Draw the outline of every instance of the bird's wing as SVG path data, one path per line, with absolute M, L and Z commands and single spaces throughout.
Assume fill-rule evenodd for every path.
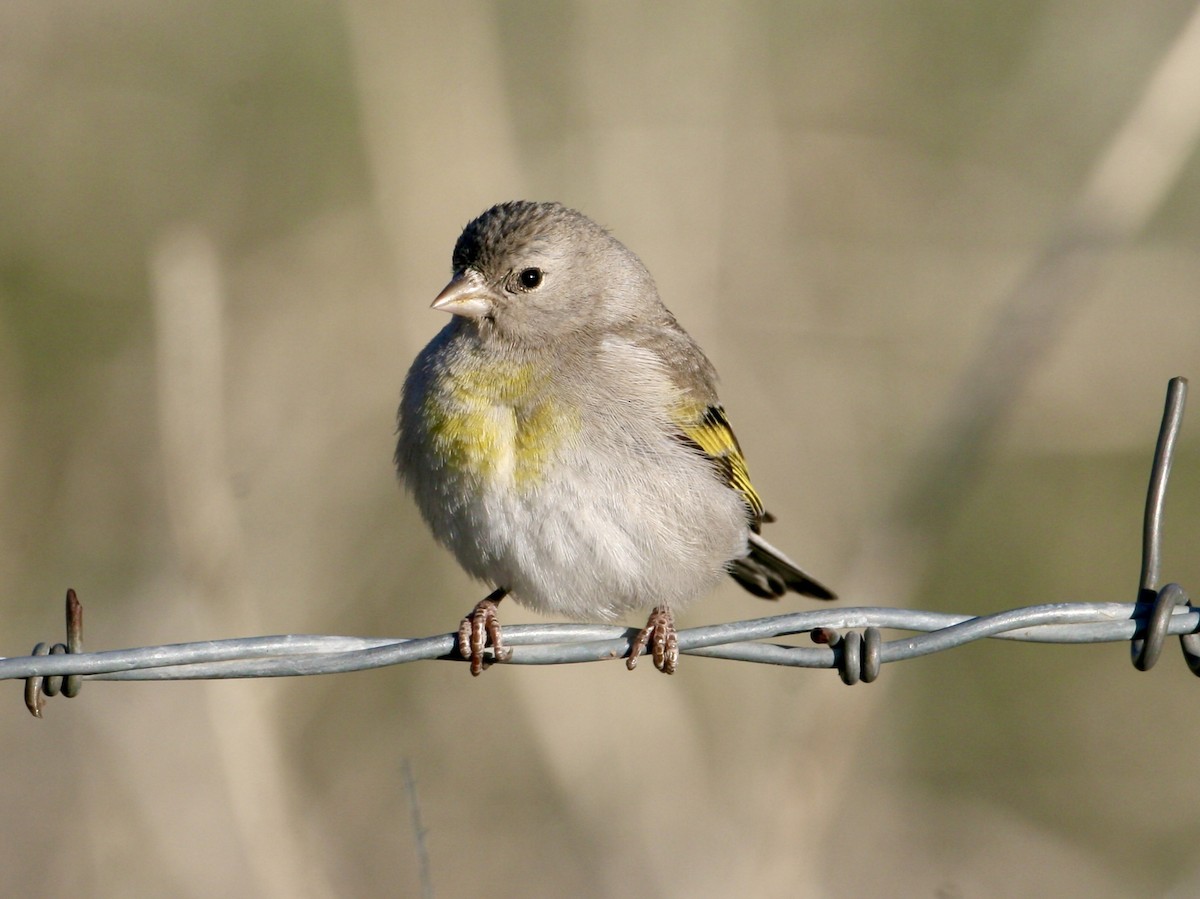
M 679 429 L 678 437 L 705 457 L 726 484 L 738 491 L 746 505 L 752 529 L 757 532 L 762 522 L 770 519 L 750 479 L 744 456 L 721 405 L 713 405 L 705 408 L 683 406 L 672 416 Z
M 677 430 L 676 437 L 705 458 L 723 481 L 738 492 L 745 503 L 751 527 L 757 533 L 762 522 L 772 520 L 751 482 L 743 453 L 717 395 L 715 369 L 694 340 L 668 314 L 657 326 L 640 332 L 638 343 L 657 356 L 672 385 L 675 399 L 668 410 L 671 422 Z

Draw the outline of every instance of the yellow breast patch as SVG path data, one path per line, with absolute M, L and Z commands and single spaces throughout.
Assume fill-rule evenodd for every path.
M 475 367 L 443 372 L 425 398 L 424 417 L 437 459 L 448 469 L 489 482 L 500 481 L 523 486 L 538 483 L 552 454 L 578 428 L 578 417 L 564 410 L 542 390 L 531 365 L 515 363 L 490 364 L 486 371 Z

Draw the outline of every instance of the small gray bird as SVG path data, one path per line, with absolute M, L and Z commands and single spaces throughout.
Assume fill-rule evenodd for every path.
M 715 368 L 661 302 L 650 274 L 637 256 L 586 216 L 559 204 L 518 201 L 495 205 L 467 225 L 453 249 L 453 278 L 431 305 L 454 316 L 419 354 L 408 373 L 398 414 L 397 469 L 436 538 L 450 549 L 467 572 L 495 588 L 459 626 L 459 650 L 477 676 L 483 669 L 488 641 L 497 661 L 507 660 L 496 608 L 506 594 L 534 610 L 580 620 L 611 621 L 632 610 L 654 607 L 626 660 L 629 669 L 649 645 L 657 669 L 672 674 L 679 659 L 673 612 L 710 590 L 727 573 L 757 597 L 778 598 L 789 590 L 823 600 L 835 595 L 760 537 L 760 524 L 771 521 L 750 481 L 742 452 L 717 397 Z

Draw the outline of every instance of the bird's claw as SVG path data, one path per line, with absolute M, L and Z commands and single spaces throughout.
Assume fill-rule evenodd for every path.
M 458 633 L 458 645 L 460 656 L 470 661 L 470 669 L 473 676 L 479 676 L 485 668 L 485 649 L 490 642 L 494 661 L 504 662 L 511 660 L 512 650 L 504 646 L 498 614 L 498 601 L 504 594 L 497 598 L 494 594 L 476 604 L 472 611 L 461 621 Z
M 636 667 L 638 658 L 649 646 L 651 650 L 654 666 L 664 674 L 674 674 L 679 658 L 678 639 L 672 612 L 668 606 L 658 606 L 653 609 L 644 628 L 639 632 L 633 641 L 626 664 L 630 671 Z

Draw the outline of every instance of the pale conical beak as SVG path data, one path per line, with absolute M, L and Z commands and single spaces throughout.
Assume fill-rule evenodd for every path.
M 451 281 L 438 295 L 432 303 L 432 308 L 467 318 L 479 318 L 490 314 L 494 307 L 491 291 L 479 273 L 469 269 L 454 277 Z

